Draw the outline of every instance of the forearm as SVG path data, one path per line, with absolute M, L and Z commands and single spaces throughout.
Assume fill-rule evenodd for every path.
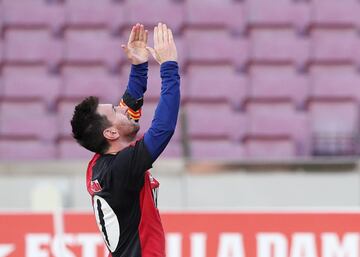
M 170 140 L 175 130 L 176 126 L 180 103 L 180 78 L 178 70 L 178 66 L 176 62 L 166 62 L 161 65 L 161 73 L 162 83 L 160 99 L 156 109 L 153 121 L 151 126 L 144 136 L 145 145 L 146 145 L 154 160 L 161 154 Z
M 137 121 L 140 117 L 141 113 L 141 109 L 143 102 L 143 96 L 146 91 L 147 87 L 148 71 L 148 62 L 142 64 L 136 65 L 132 65 L 127 88 L 123 96 L 120 104 L 128 106 L 130 115 Z

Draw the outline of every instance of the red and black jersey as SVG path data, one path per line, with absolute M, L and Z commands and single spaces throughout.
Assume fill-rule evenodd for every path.
M 159 183 L 151 176 L 149 169 L 168 144 L 175 130 L 180 102 L 180 79 L 177 62 L 169 61 L 161 64 L 160 71 L 162 84 L 160 97 L 151 126 L 145 133 L 143 138 L 114 155 L 110 154 L 101 155 L 97 153 L 90 162 L 87 171 L 87 188 L 92 198 L 93 207 L 99 229 L 109 250 L 113 257 L 165 257 L 165 240 L 157 205 L 157 198 Z M 131 117 L 136 120 L 141 116 L 142 95 L 146 89 L 147 71 L 147 63 L 138 65 L 133 65 L 127 90 L 123 96 L 122 103 L 128 106 L 131 110 Z
M 95 214 L 98 227 L 110 252 L 113 257 L 165 257 L 165 241 L 164 234 L 157 206 L 157 197 L 159 184 L 151 175 L 149 170 L 152 166 L 153 160 L 142 139 L 114 155 L 110 154 L 103 155 L 95 154 L 88 167 L 87 174 L 87 188 L 92 198 L 93 209 Z

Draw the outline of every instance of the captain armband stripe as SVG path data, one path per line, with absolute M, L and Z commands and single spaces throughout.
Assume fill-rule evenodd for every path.
M 125 104 L 124 100 L 123 99 L 121 100 L 119 105 L 123 107 L 128 107 L 128 113 L 132 119 L 135 119 L 133 120 L 138 121 L 140 119 L 141 115 L 141 108 L 136 111 L 135 111 Z

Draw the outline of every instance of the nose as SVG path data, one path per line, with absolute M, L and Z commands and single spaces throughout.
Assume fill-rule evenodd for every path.
M 119 106 L 120 110 L 123 114 L 126 114 L 129 108 L 126 106 Z

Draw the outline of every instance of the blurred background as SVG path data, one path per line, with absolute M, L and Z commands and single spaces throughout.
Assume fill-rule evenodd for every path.
M 103 102 L 118 103 L 126 87 L 130 65 L 120 47 L 121 43 L 126 43 L 131 26 L 138 22 L 144 23 L 150 32 L 158 21 L 166 23 L 174 30 L 181 69 L 182 106 L 176 132 L 170 144 L 152 171 L 161 184 L 159 207 L 161 211 L 233 211 L 294 209 L 309 210 L 333 210 L 337 211 L 360 210 L 360 175 L 359 171 L 360 139 L 359 135 L 360 67 L 360 0 L 166 0 L 0 0 L 0 194 L 0 210 L 7 211 L 81 210 L 90 213 L 91 206 L 85 185 L 85 171 L 92 154 L 78 146 L 71 136 L 70 121 L 75 104 L 88 95 L 97 95 Z M 141 123 L 143 133 L 149 127 L 160 93 L 159 66 L 151 60 L 149 68 L 149 79 Z M 153 46 L 151 33 L 149 44 Z

